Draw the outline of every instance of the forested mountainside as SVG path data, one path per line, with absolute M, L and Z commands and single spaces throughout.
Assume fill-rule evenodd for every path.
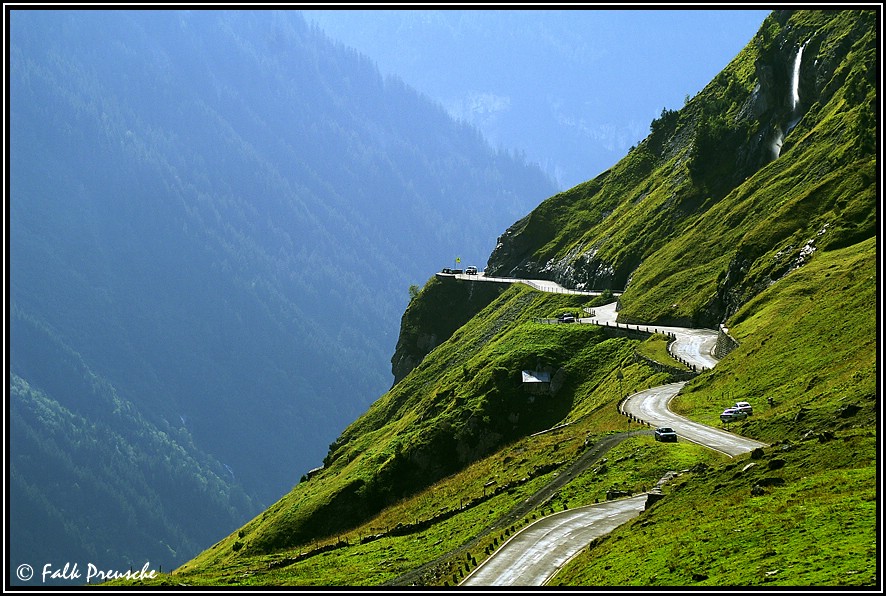
M 672 470 L 678 478 L 653 507 L 575 559 L 557 577 L 560 585 L 627 586 L 871 586 L 877 584 L 877 497 L 877 147 L 878 11 L 774 11 L 744 50 L 685 107 L 653 120 L 650 135 L 613 168 L 585 184 L 553 196 L 507 230 L 490 256 L 488 273 L 555 279 L 568 286 L 621 289 L 619 319 L 727 327 L 737 346 L 712 369 L 692 378 L 671 406 L 686 417 L 715 426 L 722 408 L 739 399 L 755 403 L 754 415 L 729 430 L 766 442 L 767 447 L 734 459 L 686 441 L 665 445 L 653 442 L 649 431 L 625 438 L 601 463 L 565 484 L 532 514 L 509 519 L 508 513 L 561 473 L 589 447 L 614 433 L 639 427 L 617 411 L 621 398 L 631 392 L 673 381 L 672 370 L 649 365 L 653 359 L 668 359 L 663 335 L 643 340 L 593 325 L 547 325 L 539 321 L 600 303 L 586 296 L 541 293 L 519 284 L 478 292 L 483 283 L 432 277 L 405 310 L 395 362 L 400 380 L 331 444 L 323 466 L 262 514 L 159 582 L 194 584 L 347 585 L 451 585 L 458 582 L 514 531 L 539 515 L 608 498 L 609 490 L 641 492 Z M 551 370 L 550 392 L 534 394 L 521 385 L 521 370 Z
M 392 383 L 389 361 L 409 286 L 456 257 L 488 254 L 496 234 L 555 190 L 538 168 L 512 155 L 492 150 L 475 129 L 453 122 L 442 109 L 395 79 L 383 79 L 368 59 L 327 39 L 293 11 L 12 10 L 9 15 L 9 208 L 10 439 L 10 544 L 12 561 L 90 561 L 119 568 L 151 562 L 169 569 L 256 514 L 321 462 L 327 445 Z

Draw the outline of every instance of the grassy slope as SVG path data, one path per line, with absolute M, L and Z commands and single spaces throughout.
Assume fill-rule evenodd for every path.
M 787 585 L 805 586 L 875 585 L 877 528 L 877 419 L 879 408 L 876 396 L 876 244 L 873 239 L 846 249 L 822 254 L 763 293 L 737 313 L 732 331 L 743 343 L 709 374 L 696 378 L 675 401 L 675 408 L 694 419 L 715 425 L 718 412 L 732 401 L 746 399 L 756 406 L 756 414 L 732 430 L 771 443 L 760 460 L 745 456 L 734 463 L 699 474 L 692 474 L 640 520 L 613 533 L 609 539 L 576 560 L 555 579 L 561 585 L 698 585 L 718 586 Z M 751 488 L 766 478 L 780 478 L 785 484 L 768 487 L 763 496 L 751 497 Z M 765 396 L 775 396 L 774 407 L 767 406 Z M 757 464 L 746 472 L 741 472 L 748 463 Z
M 710 424 L 715 424 L 717 411 L 705 402 L 714 396 L 717 405 L 729 405 L 732 401 L 743 400 L 758 404 L 765 417 L 751 417 L 744 423 L 739 432 L 772 442 L 787 438 L 795 440 L 808 429 L 819 431 L 840 424 L 838 407 L 853 404 L 862 408 L 857 415 L 846 419 L 867 428 L 875 428 L 877 329 L 877 246 L 874 238 L 853 247 L 819 254 L 808 264 L 792 273 L 747 304 L 735 316 L 731 332 L 741 343 L 741 347 L 721 361 L 712 373 L 689 384 L 672 406 L 676 411 Z M 773 407 L 766 406 L 768 396 L 776 401 Z M 797 421 L 797 414 L 801 409 L 805 412 Z
M 379 585 L 446 554 L 478 535 L 494 520 L 502 516 L 548 482 L 583 451 L 585 438 L 596 437 L 587 418 L 575 425 L 553 432 L 517 440 L 488 457 L 381 512 L 378 516 L 340 536 L 350 545 L 308 558 L 279 569 L 268 569 L 268 563 L 280 561 L 323 543 L 336 542 L 340 538 L 270 554 L 231 558 L 226 563 L 201 566 L 199 561 L 191 562 L 171 576 L 162 576 L 157 584 L 217 585 L 221 584 L 347 586 Z M 644 436 L 624 442 L 607 455 L 610 464 L 597 466 L 568 484 L 545 506 L 506 529 L 485 535 L 465 553 L 443 562 L 436 574 L 440 585 L 457 581 L 482 559 L 487 549 L 500 545 L 513 531 L 539 516 L 603 499 L 607 489 L 614 487 L 636 491 L 650 486 L 668 470 L 684 468 L 700 461 L 713 465 L 721 464 L 726 457 L 689 443 L 666 447 Z M 453 509 L 459 512 L 424 529 L 401 536 L 385 534 L 399 524 L 423 520 Z M 382 538 L 361 544 L 361 538 L 384 533 Z M 638 427 L 619 417 L 619 428 Z M 485 501 L 480 498 L 500 487 L 504 489 Z M 552 461 L 558 464 L 550 471 Z
M 549 428 L 569 415 L 570 411 L 590 413 L 617 399 L 617 384 L 609 384 L 620 362 L 628 358 L 636 341 L 623 338 L 608 339 L 599 328 L 586 325 L 546 325 L 533 322 L 532 317 L 548 317 L 564 308 L 580 306 L 585 299 L 575 296 L 544 294 L 515 285 L 431 353 L 430 357 L 380 399 L 331 446 L 326 468 L 310 481 L 304 482 L 240 531 L 200 555 L 189 567 L 220 566 L 244 556 L 258 556 L 308 543 L 317 538 L 338 535 L 373 517 L 377 512 L 527 434 Z M 520 370 L 540 365 L 563 370 L 563 387 L 553 398 L 532 400 L 520 387 Z M 624 388 L 658 382 L 649 368 L 633 365 L 625 369 Z M 597 426 L 610 424 L 597 420 Z

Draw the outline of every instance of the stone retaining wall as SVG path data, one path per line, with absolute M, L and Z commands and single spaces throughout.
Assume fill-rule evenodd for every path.
M 719 326 L 718 337 L 716 345 L 712 354 L 718 359 L 722 359 L 732 351 L 739 346 L 739 342 L 728 334 L 728 329 L 722 325 Z

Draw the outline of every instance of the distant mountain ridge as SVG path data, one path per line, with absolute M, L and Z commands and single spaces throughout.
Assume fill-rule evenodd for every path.
M 563 190 L 594 177 L 620 160 L 631 146 L 643 139 L 650 119 L 665 106 L 672 108 L 682 105 L 685 95 L 695 93 L 739 51 L 766 16 L 767 10 L 717 8 L 698 10 L 651 6 L 628 10 L 563 5 L 544 9 L 514 10 L 512 6 L 479 11 L 469 7 L 423 8 L 419 10 L 304 10 L 308 22 L 317 22 L 332 36 L 375 58 L 382 72 L 392 72 L 442 104 L 455 118 L 476 124 L 495 146 L 520 147 L 559 181 L 557 190 Z
M 52 558 L 102 557 L 96 564 L 179 563 L 213 536 L 221 536 L 284 492 L 303 473 L 319 464 L 329 441 L 391 383 L 388 362 L 410 284 L 454 258 L 488 253 L 495 231 L 526 212 L 555 187 L 538 169 L 507 153 L 492 150 L 475 129 L 457 123 L 397 79 L 383 79 L 368 59 L 331 42 L 289 11 L 52 11 L 10 10 L 10 179 L 9 220 L 13 559 L 35 561 L 48 556 L 49 536 L 66 536 Z M 88 518 L 81 510 L 89 503 L 106 503 L 106 517 Z M 184 505 L 189 494 L 211 494 Z M 126 496 L 140 485 L 143 499 Z

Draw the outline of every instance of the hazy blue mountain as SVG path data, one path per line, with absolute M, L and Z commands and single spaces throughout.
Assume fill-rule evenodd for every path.
M 352 10 L 332 9 L 304 11 L 307 20 L 321 26 L 330 36 L 374 58 L 382 72 L 391 72 L 440 103 L 455 117 L 478 126 L 493 143 L 520 149 L 557 179 L 562 190 L 590 179 L 612 166 L 649 133 L 649 122 L 665 108 L 678 109 L 727 65 L 755 33 L 769 11 L 748 9 L 682 10 L 668 8 L 603 10 L 592 6 L 577 8 L 569 6 L 562 10 L 530 10 L 504 7 L 487 10 Z
M 466 262 L 489 254 L 498 232 L 556 190 L 552 181 L 520 157 L 492 149 L 475 128 L 456 123 L 440 108 L 395 78 L 383 78 L 370 60 L 329 40 L 294 12 L 248 11 L 11 11 L 9 22 L 9 275 L 12 563 L 99 558 L 102 565 L 179 562 L 231 530 L 289 489 L 302 473 L 320 464 L 332 438 L 391 385 L 390 362 L 410 287 L 459 256 Z

